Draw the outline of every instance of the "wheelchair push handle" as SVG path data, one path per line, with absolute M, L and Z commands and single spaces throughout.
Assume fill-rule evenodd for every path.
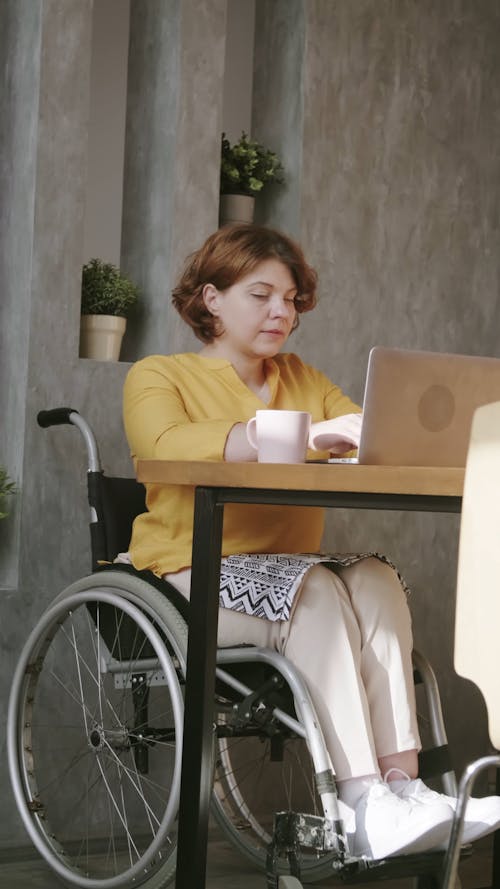
M 98 472 L 102 472 L 97 442 L 92 429 L 85 419 L 81 416 L 77 410 L 67 407 L 60 407 L 55 409 L 43 410 L 37 414 L 37 422 L 43 428 L 47 428 L 58 425 L 74 425 L 79 429 L 84 439 L 87 451 L 89 473 Z
M 37 423 L 43 428 L 48 428 L 55 425 L 72 424 L 71 415 L 79 412 L 69 407 L 61 407 L 48 410 L 41 410 L 37 416 Z

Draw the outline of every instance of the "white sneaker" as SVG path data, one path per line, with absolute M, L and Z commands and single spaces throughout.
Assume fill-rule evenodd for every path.
M 468 801 L 465 814 L 462 838 L 462 844 L 471 843 L 496 830 L 500 825 L 500 796 L 490 796 L 481 798 L 472 798 Z M 437 792 L 428 787 L 419 779 L 412 780 L 404 773 L 394 770 L 403 776 L 400 780 L 390 781 L 391 790 L 401 799 L 410 800 L 428 806 L 446 804 L 456 811 L 458 799 Z M 386 780 L 390 773 L 386 773 L 385 780 Z
M 404 799 L 392 792 L 386 783 L 376 782 L 361 797 L 355 808 L 356 828 L 354 836 L 348 838 L 350 848 L 355 855 L 378 859 L 396 855 L 422 852 L 437 848 L 448 841 L 453 812 L 446 802 L 436 802 L 431 806 L 424 805 L 411 799 Z

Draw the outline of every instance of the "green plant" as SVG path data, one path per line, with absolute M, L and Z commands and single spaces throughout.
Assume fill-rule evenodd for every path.
M 243 131 L 241 138 L 232 147 L 224 132 L 222 136 L 220 190 L 222 194 L 238 193 L 250 195 L 254 195 L 262 191 L 265 185 L 272 183 L 282 184 L 284 171 L 280 161 L 275 153 L 265 148 L 258 142 L 249 138 Z
M 138 288 L 113 264 L 94 258 L 83 266 L 82 275 L 81 302 L 81 313 L 86 315 L 91 314 L 103 314 L 127 317 L 139 298 Z
M 7 517 L 8 511 L 5 507 L 4 502 L 5 498 L 14 494 L 17 490 L 14 482 L 9 477 L 5 469 L 0 465 L 0 519 Z

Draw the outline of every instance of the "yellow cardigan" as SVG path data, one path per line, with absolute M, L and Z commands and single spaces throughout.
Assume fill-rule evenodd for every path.
M 229 361 L 188 353 L 169 356 L 151 356 L 137 362 L 129 371 L 124 385 L 124 424 L 133 460 L 148 458 L 163 458 L 171 460 L 222 460 L 227 436 L 234 423 L 247 421 L 266 405 L 240 380 Z M 194 491 L 186 486 L 164 486 L 151 484 L 146 486 L 148 511 L 135 519 L 129 551 L 134 566 L 140 570 L 148 567 L 158 576 L 190 566 L 191 558 Z M 317 552 L 320 546 L 324 521 L 324 510 L 320 508 L 227 504 L 224 517 L 223 556 L 239 553 L 284 553 Z M 271 398 L 267 407 L 275 409 L 309 410 L 314 422 L 357 411 L 358 407 L 321 373 L 303 362 L 295 354 L 280 354 L 265 363 Z

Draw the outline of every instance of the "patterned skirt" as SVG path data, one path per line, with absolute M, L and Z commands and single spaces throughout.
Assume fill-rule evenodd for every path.
M 367 553 L 337 554 L 238 554 L 223 558 L 221 568 L 220 606 L 273 621 L 284 621 L 289 620 L 294 599 L 308 570 L 315 565 L 321 563 L 333 571 L 371 557 L 375 557 L 388 564 L 396 571 L 404 591 L 408 593 L 408 588 L 392 562 L 384 555 L 374 552 Z

